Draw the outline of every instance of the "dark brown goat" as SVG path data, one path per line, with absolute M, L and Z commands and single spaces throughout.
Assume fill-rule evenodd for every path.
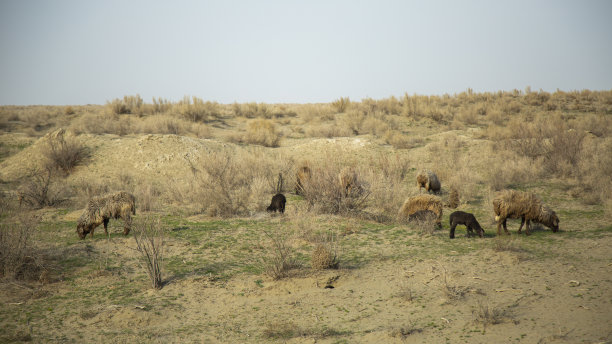
M 286 198 L 284 195 L 279 193 L 280 194 L 277 194 L 272 198 L 270 206 L 268 206 L 267 211 L 270 212 L 274 212 L 278 211 L 283 214 L 285 210 Z
M 460 211 L 456 211 L 451 214 L 449 218 L 450 222 L 450 237 L 452 240 L 455 236 L 455 229 L 457 225 L 461 224 L 466 226 L 468 236 L 471 236 L 473 230 L 475 230 L 480 238 L 484 237 L 484 231 L 478 222 L 473 214 Z

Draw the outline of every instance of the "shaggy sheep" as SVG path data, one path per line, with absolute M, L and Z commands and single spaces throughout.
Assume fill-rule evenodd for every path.
M 285 210 L 286 198 L 284 195 L 279 193 L 280 194 L 277 194 L 272 198 L 270 206 L 267 207 L 267 211 L 270 212 L 274 212 L 278 211 L 283 214 Z
M 353 189 L 358 186 L 357 183 L 357 174 L 354 169 L 348 167 L 344 167 L 346 168 L 342 169 L 338 176 L 340 186 L 345 197 L 349 195 Z
M 497 222 L 497 234 L 501 236 L 501 228 L 502 224 L 506 234 L 509 234 L 506 224 L 506 218 L 521 218 L 521 224 L 517 233 L 521 234 L 522 228 L 526 220 L 526 235 L 530 235 L 530 221 L 538 222 L 550 228 L 555 232 L 558 231 L 559 220 L 555 212 L 547 206 L 542 204 L 541 200 L 533 193 L 511 190 L 505 190 L 496 194 L 492 202 L 495 215 L 495 219 Z
M 401 207 L 397 216 L 401 219 L 409 219 L 412 214 L 413 218 L 418 211 L 429 211 L 433 212 L 436 216 L 436 223 L 439 228 L 441 228 L 442 209 L 443 207 L 442 202 L 439 197 L 431 195 L 423 194 L 425 195 L 419 195 L 408 198 Z
M 452 240 L 455 236 L 455 230 L 456 226 L 460 224 L 466 226 L 467 234 L 469 236 L 471 236 L 473 230 L 475 230 L 479 236 L 479 237 L 484 238 L 484 231 L 478 222 L 473 214 L 460 211 L 456 211 L 451 214 L 449 218 L 450 226 L 450 237 Z
M 120 218 L 124 220 L 124 236 L 129 233 L 131 225 L 131 215 L 135 215 L 135 199 L 133 195 L 125 191 L 119 192 L 100 197 L 94 197 L 88 203 L 86 208 L 78 220 L 77 227 L 77 232 L 80 238 L 84 239 L 89 232 L 93 238 L 95 228 L 101 224 L 104 224 L 105 233 L 108 235 L 107 226 L 111 218 L 117 219 Z
M 295 193 L 299 195 L 303 195 L 304 193 L 304 187 L 306 183 L 307 183 L 311 176 L 311 171 L 309 167 L 305 165 L 301 167 L 297 170 L 296 177 L 296 184 Z
M 417 176 L 417 184 L 419 187 L 419 192 L 423 187 L 428 192 L 438 193 L 441 188 L 441 184 L 436 174 L 429 170 L 422 170 Z

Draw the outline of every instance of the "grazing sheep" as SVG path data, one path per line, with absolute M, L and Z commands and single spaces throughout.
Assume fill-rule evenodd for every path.
M 95 228 L 101 224 L 104 224 L 105 233 L 108 235 L 107 226 L 111 218 L 117 219 L 120 218 L 124 220 L 124 236 L 129 233 L 131 225 L 131 215 L 135 215 L 135 199 L 133 195 L 127 192 L 119 192 L 100 197 L 94 197 L 88 203 L 86 208 L 78 220 L 77 227 L 77 232 L 80 238 L 84 239 L 89 232 L 93 238 Z
M 521 224 L 517 233 L 521 234 L 522 228 L 526 220 L 526 235 L 530 235 L 530 221 L 538 222 L 550 228 L 555 232 L 558 231 L 559 220 L 555 212 L 547 206 L 542 204 L 541 200 L 533 193 L 511 190 L 505 190 L 496 194 L 492 202 L 495 215 L 495 219 L 497 222 L 497 234 L 501 236 L 501 228 L 502 224 L 506 234 L 509 234 L 506 224 L 506 218 L 521 218 Z
M 339 182 L 341 188 L 345 197 L 349 195 L 353 189 L 358 186 L 357 183 L 357 174 L 354 169 L 348 167 L 344 167 L 346 168 L 342 169 L 338 176 Z
M 429 211 L 433 212 L 436 216 L 436 225 L 440 228 L 442 227 L 441 223 L 442 213 L 442 202 L 439 197 L 431 195 L 426 194 L 422 195 L 419 195 L 408 198 L 401 207 L 397 216 L 401 219 L 410 219 L 410 215 L 416 216 L 415 213 L 422 211 Z
M 456 211 L 451 214 L 449 218 L 450 226 L 450 237 L 452 240 L 455 236 L 455 229 L 457 225 L 461 224 L 466 226 L 467 234 L 469 236 L 471 236 L 473 230 L 475 230 L 481 239 L 484 237 L 484 231 L 478 222 L 473 214 L 460 211 Z
M 280 194 L 277 194 L 272 198 L 270 206 L 267 207 L 267 211 L 270 212 L 274 212 L 278 211 L 283 214 L 285 210 L 286 198 L 284 195 L 279 193 Z
M 311 170 L 308 166 L 304 165 L 305 166 L 300 167 L 297 172 L 296 175 L 296 186 L 295 193 L 299 195 L 303 195 L 304 193 L 304 187 L 305 185 L 311 177 Z
M 435 173 L 429 170 L 422 170 L 417 176 L 417 184 L 419 187 L 419 192 L 423 187 L 428 192 L 438 193 L 441 188 L 441 184 L 438 178 Z

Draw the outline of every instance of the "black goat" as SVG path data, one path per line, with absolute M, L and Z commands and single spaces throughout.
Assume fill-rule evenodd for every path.
M 460 211 L 456 211 L 451 214 L 449 218 L 450 222 L 450 237 L 452 240 L 455 236 L 455 229 L 457 225 L 461 224 L 466 226 L 467 232 L 468 237 L 473 233 L 472 230 L 476 230 L 480 238 L 484 237 L 484 231 L 476 219 L 473 214 Z
M 286 198 L 284 195 L 279 193 L 280 194 L 277 194 L 272 198 L 270 206 L 268 206 L 267 211 L 270 212 L 274 212 L 278 211 L 283 214 L 285 210 Z

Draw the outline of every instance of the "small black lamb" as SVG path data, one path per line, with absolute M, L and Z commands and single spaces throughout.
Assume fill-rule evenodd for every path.
M 267 211 L 270 212 L 274 212 L 278 211 L 283 214 L 285 210 L 286 198 L 284 195 L 279 193 L 280 194 L 277 194 L 272 198 L 270 206 L 268 206 Z
M 467 232 L 468 237 L 473 233 L 472 230 L 476 230 L 480 238 L 484 238 L 484 231 L 476 219 L 473 214 L 460 211 L 456 211 L 451 214 L 449 218 L 450 222 L 450 237 L 452 240 L 455 236 L 455 229 L 457 225 L 461 224 L 466 226 Z

